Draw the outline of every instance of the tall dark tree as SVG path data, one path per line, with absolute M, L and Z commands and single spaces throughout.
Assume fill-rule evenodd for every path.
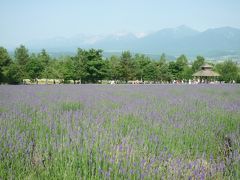
M 176 73 L 177 71 L 176 75 L 176 79 L 179 80 L 183 80 L 184 78 L 183 76 L 184 68 L 185 70 L 188 65 L 188 61 L 186 56 L 185 55 L 181 55 L 181 56 L 177 58 L 176 63 Z
M 193 75 L 193 71 L 191 67 L 187 66 L 185 66 L 181 74 L 181 76 L 182 80 L 187 81 L 193 78 L 192 75 Z
M 11 59 L 8 53 L 7 49 L 3 48 L 5 47 L 0 47 L 0 68 L 6 66 L 7 66 L 11 63 Z
M 219 78 L 220 81 L 231 82 L 234 80 L 235 82 L 237 79 L 239 74 L 239 70 L 236 62 L 233 62 L 232 60 L 228 60 L 224 62 L 216 65 L 215 69 L 219 72 L 221 76 Z
M 177 79 L 178 78 L 178 74 L 180 71 L 180 70 L 176 62 L 172 61 L 170 62 L 169 63 L 169 71 L 172 75 L 173 80 L 174 79 Z
M 76 80 L 86 81 L 87 75 L 88 75 L 87 68 L 87 61 L 88 63 L 87 56 L 87 51 L 79 48 L 77 50 L 77 54 L 72 58 L 73 62 L 73 78 L 74 82 Z
M 199 70 L 201 66 L 205 63 L 205 61 L 204 57 L 200 56 L 197 56 L 196 60 L 193 62 L 192 67 L 192 71 L 195 72 Z
M 161 64 L 165 64 L 167 61 L 165 53 L 163 53 L 160 58 L 159 62 L 160 66 Z
M 158 81 L 161 82 L 171 82 L 173 78 L 169 68 L 169 65 L 163 61 L 160 60 L 160 63 L 158 63 Z
M 76 75 L 73 73 L 75 73 L 74 68 L 75 70 L 74 63 L 74 62 L 72 58 L 70 57 L 66 57 L 64 60 L 62 67 L 63 69 L 62 68 L 63 78 L 65 82 L 66 82 L 70 80 L 74 80 L 75 83 L 76 77 L 75 79 Z
M 30 59 L 29 52 L 28 54 L 28 50 L 24 45 L 20 45 L 20 47 L 16 48 L 14 54 L 14 58 L 15 56 L 16 63 L 19 67 L 21 70 L 22 79 L 27 78 L 28 78 L 28 73 L 26 67 L 26 66 L 28 63 Z
M 26 68 L 25 68 L 27 72 L 28 78 L 29 78 L 34 81 L 38 78 L 40 78 L 44 69 L 44 64 L 42 64 L 36 56 L 35 54 L 32 54 L 29 59 L 29 60 L 26 65 Z
M 64 73 L 64 62 L 60 60 L 52 59 L 49 64 L 50 69 L 49 67 L 48 70 L 48 71 L 52 73 L 49 74 L 52 78 L 57 79 L 63 80 L 64 78 L 63 71 Z
M 17 84 L 22 83 L 23 77 L 23 72 L 21 68 L 18 64 L 14 62 L 15 63 L 10 64 L 10 65 L 7 70 L 6 74 L 7 76 L 7 80 L 9 84 Z
M 105 67 L 105 63 L 102 58 L 102 53 L 103 51 L 99 49 L 98 50 L 92 49 L 90 49 L 87 53 L 87 81 L 90 82 L 94 83 L 98 82 L 98 81 L 103 79 L 106 74 Z
M 158 82 L 158 72 L 157 63 L 153 61 L 149 63 L 144 70 L 145 78 L 147 81 L 154 81 L 154 84 L 157 80 Z
M 172 78 L 171 73 L 169 69 L 169 68 L 166 57 L 165 53 L 163 53 L 160 58 L 158 62 L 157 61 L 158 75 L 158 81 L 161 82 L 170 82 Z
M 181 55 L 181 56 L 177 58 L 176 63 L 180 70 L 183 70 L 185 66 L 189 65 L 188 64 L 188 61 L 186 56 L 185 55 Z
M 107 71 L 107 75 L 109 80 L 119 80 L 120 76 L 120 61 L 119 57 L 118 57 L 114 55 L 110 57 L 111 58 L 106 61 Z
M 131 53 L 128 51 L 124 51 L 121 56 L 120 59 L 120 68 L 121 80 L 125 81 L 126 83 L 131 79 L 133 78 L 134 70 L 133 66 L 134 68 L 133 59 Z
M 38 59 L 43 65 L 45 67 L 49 65 L 51 58 L 50 56 L 45 49 L 42 49 L 40 53 L 38 55 Z
M 147 67 L 151 62 L 150 58 L 144 55 L 136 54 L 134 58 L 134 63 L 135 63 L 134 67 L 135 71 L 135 75 L 136 79 L 141 80 L 143 80 L 143 82 L 145 78 L 145 74 L 146 70 L 145 70 Z
M 16 48 L 15 51 L 14 55 L 17 63 L 21 66 L 25 66 L 27 63 L 29 59 L 29 55 L 28 50 L 24 45 L 20 45 L 20 47 Z
M 95 83 L 103 79 L 106 74 L 105 63 L 103 60 L 102 55 L 102 53 L 103 51 L 99 49 L 97 50 L 93 49 L 87 50 L 78 49 L 77 56 L 74 58 L 75 62 L 75 67 L 77 67 L 74 72 L 75 72 L 75 76 L 81 78 L 81 81 L 84 83 L 90 82 L 91 83 Z
M 11 61 L 11 59 L 7 51 L 8 50 L 3 47 L 0 47 L 0 83 L 2 82 L 6 82 L 6 77 L 4 71 L 5 73 L 6 68 L 10 65 Z

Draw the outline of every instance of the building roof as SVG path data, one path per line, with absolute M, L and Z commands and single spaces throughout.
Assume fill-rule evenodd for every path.
M 204 69 L 206 70 L 201 70 L 193 74 L 193 76 L 200 77 L 216 77 L 220 76 L 220 74 L 211 70 L 212 69 Z
M 206 69 L 204 68 L 211 69 L 214 67 L 212 66 L 211 65 L 206 63 L 207 64 L 202 65 L 201 68 L 202 69 Z

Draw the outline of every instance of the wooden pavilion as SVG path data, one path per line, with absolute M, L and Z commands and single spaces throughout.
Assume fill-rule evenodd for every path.
M 208 64 L 205 64 L 201 66 L 201 70 L 193 74 L 194 77 L 199 79 L 200 81 L 200 83 L 207 83 L 213 81 L 211 80 L 215 80 L 215 78 L 220 76 L 220 74 L 216 72 L 215 72 L 211 69 L 214 67 Z

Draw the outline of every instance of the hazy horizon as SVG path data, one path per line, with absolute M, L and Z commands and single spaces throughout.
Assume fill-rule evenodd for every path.
M 68 1 L 58 0 L 46 1 L 48 0 L 39 1 L 21 0 L 23 1 L 11 0 L 0 1 L 0 15 L 2 18 L 0 22 L 0 44 L 4 46 L 14 46 L 38 39 L 46 39 L 58 37 L 62 37 L 67 38 L 77 36 L 80 34 L 91 35 L 101 35 L 121 33 L 133 33 L 136 35 L 141 36 L 161 29 L 177 27 L 183 25 L 188 26 L 199 31 L 203 31 L 209 28 L 213 28 L 229 26 L 237 28 L 240 28 L 240 22 L 238 18 L 240 14 L 238 10 L 240 6 L 240 1 L 232 0 L 228 1 L 218 0 L 195 2 L 188 0 L 179 1 L 175 0 L 171 0 L 167 2 L 151 0 L 147 1 L 139 0 L 126 1 L 128 0 L 114 1 L 107 0 L 99 1 L 95 0 L 85 1 L 80 1 L 72 0 Z

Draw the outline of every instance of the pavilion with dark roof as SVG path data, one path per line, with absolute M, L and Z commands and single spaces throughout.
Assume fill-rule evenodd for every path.
M 215 78 L 220 76 L 220 74 L 216 72 L 215 72 L 211 69 L 214 67 L 208 64 L 205 64 L 201 66 L 201 70 L 193 74 L 193 76 L 200 79 L 200 82 L 204 82 L 208 83 L 210 81 L 215 80 Z

